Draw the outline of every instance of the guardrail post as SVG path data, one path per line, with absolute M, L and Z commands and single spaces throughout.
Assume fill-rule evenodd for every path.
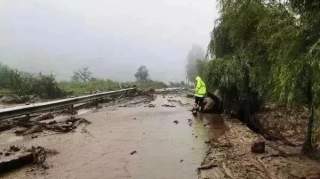
M 99 99 L 95 99 L 97 100 L 94 100 L 94 104 L 97 109 L 99 106 Z
M 75 115 L 76 113 L 76 111 L 73 104 L 69 106 L 71 107 L 69 108 L 71 115 Z
M 26 114 L 26 118 L 28 121 L 31 117 L 30 116 L 30 114 Z

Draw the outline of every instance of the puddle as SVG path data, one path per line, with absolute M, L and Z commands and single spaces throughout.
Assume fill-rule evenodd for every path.
M 220 115 L 214 114 L 199 114 L 194 118 L 200 121 L 202 121 L 202 123 L 207 129 L 207 131 L 209 139 L 213 140 L 218 139 L 225 134 L 228 129 L 228 128 L 225 124 L 224 120 L 223 119 Z

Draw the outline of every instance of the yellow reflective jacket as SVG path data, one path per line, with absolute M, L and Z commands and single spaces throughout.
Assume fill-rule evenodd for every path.
M 196 79 L 195 92 L 195 96 L 199 97 L 203 97 L 205 96 L 207 92 L 206 90 L 206 86 L 205 84 L 199 76 L 197 76 Z

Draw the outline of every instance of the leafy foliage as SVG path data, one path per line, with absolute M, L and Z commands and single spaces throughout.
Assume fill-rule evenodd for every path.
M 35 95 L 40 97 L 49 99 L 52 98 L 56 98 L 61 97 L 65 95 L 64 91 L 60 89 L 53 75 L 45 75 L 41 74 L 35 75 L 28 73 L 15 70 L 8 67 L 4 65 L 0 64 L 0 85 L 1 89 L 5 89 L 11 91 L 11 92 L 20 96 Z
M 144 81 L 142 81 L 130 82 L 124 83 L 123 86 L 135 86 L 140 89 L 155 89 L 166 88 L 167 86 L 166 84 L 160 81 L 148 80 Z
M 85 82 L 75 81 L 64 81 L 59 83 L 59 86 L 65 91 L 70 94 L 77 95 L 92 93 L 100 91 L 100 92 L 105 91 L 115 90 L 120 89 L 121 85 L 120 83 L 107 79 L 95 79 L 95 78 Z
M 83 67 L 85 68 L 80 69 L 77 71 L 75 71 L 72 77 L 72 80 L 76 82 L 87 82 L 91 80 L 92 78 L 92 72 L 88 70 L 90 69 L 87 67 Z
M 291 0 L 287 1 L 267 0 L 219 0 L 221 17 L 217 20 L 211 35 L 211 39 L 208 49 L 209 55 L 213 59 L 198 66 L 200 73 L 208 84 L 210 90 L 219 89 L 223 94 L 224 99 L 229 100 L 239 99 L 243 96 L 251 96 L 256 94 L 265 101 L 273 101 L 284 104 L 291 105 L 297 104 L 307 106 L 310 110 L 310 116 L 308 134 L 306 141 L 310 141 L 315 121 L 320 121 L 314 117 L 314 110 L 319 107 L 320 81 L 320 1 L 314 0 L 307 1 Z M 312 148 L 312 142 L 306 142 L 307 148 Z
M 149 73 L 147 67 L 143 65 L 141 66 L 140 66 L 135 74 L 135 79 L 136 77 L 137 81 L 147 81 L 149 77 Z

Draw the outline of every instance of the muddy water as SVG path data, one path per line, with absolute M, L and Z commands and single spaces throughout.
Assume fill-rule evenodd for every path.
M 6 176 L 8 178 L 66 178 L 82 179 L 95 178 L 117 179 L 125 178 L 148 179 L 194 179 L 198 177 L 196 170 L 199 166 L 208 148 L 204 141 L 223 135 L 226 129 L 222 120 L 215 116 L 203 114 L 193 117 L 189 110 L 192 106 L 173 104 L 177 107 L 162 107 L 161 104 L 168 104 L 167 97 L 158 96 L 151 104 L 156 104 L 154 108 L 147 107 L 143 104 L 133 106 L 117 108 L 111 107 L 100 109 L 98 111 L 80 114 L 93 123 L 85 128 L 79 128 L 75 133 L 48 135 L 40 136 L 34 139 L 26 141 L 24 145 L 39 145 L 56 150 L 60 153 L 47 159 L 50 167 L 45 174 L 40 174 L 36 172 L 28 172 L 28 168 L 13 173 Z M 181 98 L 181 101 L 193 103 L 187 99 Z M 192 119 L 192 125 L 189 125 L 188 119 Z M 178 121 L 177 124 L 173 121 Z
M 9 133 L 4 133 L 0 134 L 0 145 L 5 145 L 9 143 L 14 143 L 20 141 L 24 140 L 23 139 L 23 137 L 21 136 L 17 136 L 13 133 L 11 133 L 7 132 Z

